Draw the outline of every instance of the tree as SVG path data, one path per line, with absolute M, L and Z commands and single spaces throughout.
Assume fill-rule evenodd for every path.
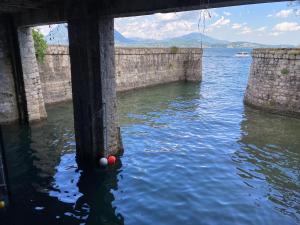
M 37 30 L 33 29 L 32 31 L 32 35 L 33 37 L 35 50 L 36 56 L 39 62 L 42 62 L 44 59 L 46 52 L 47 48 L 47 44 L 44 38 L 44 35 Z

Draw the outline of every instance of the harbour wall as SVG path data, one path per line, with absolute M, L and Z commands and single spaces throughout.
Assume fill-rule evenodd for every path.
M 192 81 L 199 82 L 202 78 L 202 50 L 198 48 L 127 48 L 115 47 L 116 73 L 116 79 L 117 91 L 123 91 L 176 81 Z M 34 88 L 26 89 L 26 96 L 38 96 L 39 102 L 49 104 L 72 100 L 72 92 L 70 62 L 69 51 L 68 46 L 53 45 L 48 47 L 46 54 L 43 61 L 38 63 L 38 69 L 33 69 L 39 73 L 31 73 L 28 75 L 34 74 L 33 78 L 25 76 L 24 81 L 25 83 L 32 80 L 33 84 L 38 84 L 38 92 Z M 12 122 L 18 120 L 18 110 L 15 91 L 13 74 L 8 53 L 8 49 L 5 48 L 6 44 L 0 39 L 0 118 L 0 123 Z M 37 103 L 36 108 L 42 108 Z M 29 63 L 27 67 L 29 68 L 31 64 Z
M 279 114 L 289 115 L 297 117 L 300 117 L 300 49 L 294 49 L 254 49 L 252 53 L 252 58 L 253 58 L 247 87 L 244 98 L 245 104 Z
M 198 48 L 125 48 L 117 47 L 115 49 L 116 71 L 116 77 L 117 91 L 123 91 L 182 80 L 191 81 L 201 81 L 202 75 L 202 50 Z M 63 101 L 67 101 L 72 98 L 70 62 L 69 57 L 68 46 L 49 46 L 43 62 L 39 64 L 39 68 L 43 92 L 45 103 L 55 103 Z

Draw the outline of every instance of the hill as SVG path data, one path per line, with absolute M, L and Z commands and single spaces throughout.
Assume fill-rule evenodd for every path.
M 115 30 L 114 32 L 115 42 L 116 46 L 141 47 L 169 47 L 173 46 L 182 47 L 201 47 L 201 42 L 203 47 L 208 48 L 261 48 L 272 47 L 276 48 L 283 47 L 295 47 L 291 45 L 266 45 L 257 43 L 247 42 L 232 42 L 224 40 L 220 40 L 197 32 L 191 33 L 181 36 L 172 38 L 168 38 L 161 40 L 150 39 L 134 38 L 128 38 L 124 36 L 119 32 Z M 49 33 L 45 38 L 48 44 L 55 44 L 68 45 L 68 32 L 66 24 L 60 24 L 52 29 Z

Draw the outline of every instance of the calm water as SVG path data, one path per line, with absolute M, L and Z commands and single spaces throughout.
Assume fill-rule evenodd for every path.
M 49 117 L 48 121 L 29 127 L 8 126 L 4 129 L 13 204 L 8 213 L 0 215 L 0 225 L 41 224 L 45 225 L 64 224 L 90 224 L 94 225 L 109 224 L 132 224 L 140 225 L 145 224 L 234 225 L 300 224 L 300 120 L 265 113 L 245 107 L 242 102 L 247 80 L 251 58 L 234 58 L 234 53 L 241 50 L 226 50 L 210 49 L 205 51 L 203 66 L 203 80 L 201 84 L 176 83 L 119 94 L 119 110 L 122 134 L 125 151 L 121 165 L 117 170 L 87 174 L 77 170 L 75 160 L 75 147 L 71 104 L 56 105 L 47 109 Z

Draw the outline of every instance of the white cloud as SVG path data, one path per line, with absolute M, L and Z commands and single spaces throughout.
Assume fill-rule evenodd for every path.
M 271 31 L 270 36 L 277 36 L 281 34 L 280 32 L 272 32 Z
M 178 20 L 163 20 L 163 21 L 156 19 L 152 19 L 154 18 L 149 16 L 145 18 L 144 16 L 140 21 L 137 20 L 128 22 L 127 21 L 125 27 L 121 19 L 115 20 L 115 28 L 125 36 L 127 37 L 134 38 L 132 37 L 151 39 L 162 39 L 167 38 L 174 37 L 197 31 L 197 21 L 190 21 L 182 19 Z
M 176 13 L 158 13 L 153 15 L 158 18 L 158 19 L 167 21 L 176 19 L 176 15 L 177 17 Z
M 57 24 L 53 24 L 55 25 L 49 25 L 37 26 L 33 28 L 36 29 L 40 31 L 44 36 L 48 35 L 49 32 L 57 26 Z
M 268 28 L 264 26 L 262 27 L 261 27 L 255 30 L 257 31 L 262 32 L 266 30 Z
M 230 19 L 226 19 L 222 16 L 220 19 L 215 22 L 216 23 L 211 24 L 211 27 L 214 27 L 219 28 L 230 23 Z
M 282 10 L 276 13 L 275 16 L 277 17 L 284 18 L 288 17 L 293 14 L 293 9 L 289 9 L 287 10 Z
M 236 23 L 235 22 L 232 26 L 232 29 L 238 29 L 242 28 L 242 24 Z
M 293 15 L 298 16 L 300 16 L 300 9 L 287 9 L 285 10 L 281 10 L 274 14 L 275 15 L 271 14 L 267 15 L 267 17 L 271 17 L 286 18 Z
M 295 22 L 285 22 L 277 24 L 276 24 L 273 29 L 274 31 L 281 32 L 298 31 L 300 30 L 300 24 L 299 24 Z
M 225 10 L 224 15 L 229 16 L 233 15 L 229 12 L 226 12 Z
M 244 27 L 243 27 L 240 33 L 241 34 L 247 34 L 252 33 L 252 29 L 246 26 Z

